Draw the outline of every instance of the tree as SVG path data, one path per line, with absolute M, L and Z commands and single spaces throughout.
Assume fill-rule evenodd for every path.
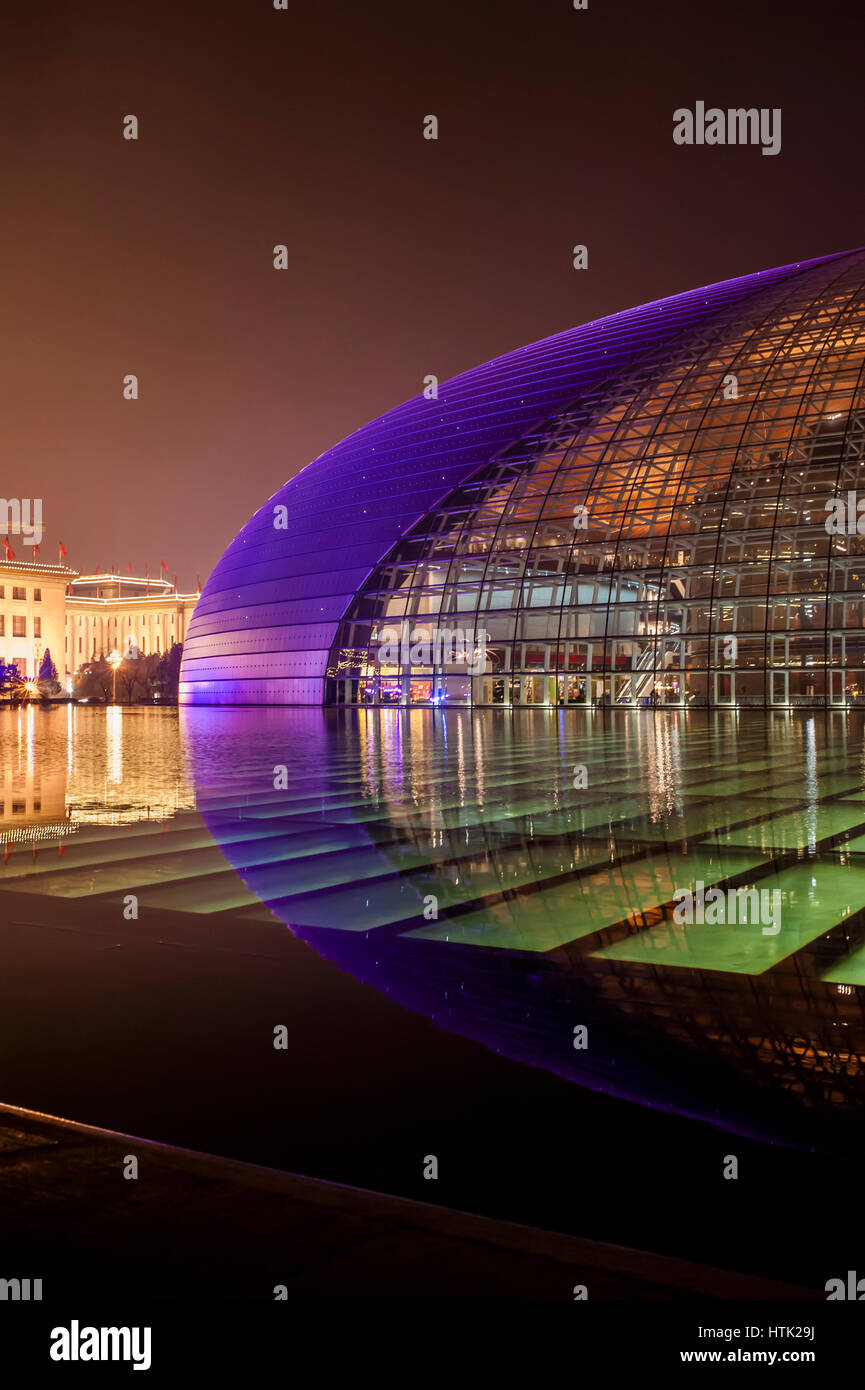
M 152 682 L 154 698 L 162 702 L 176 702 L 178 698 L 180 669 L 182 654 L 182 644 L 176 643 L 162 655 Z
M 0 661 L 0 696 L 7 698 L 15 698 L 20 697 L 24 683 L 17 666 L 13 664 L 7 664 Z
M 86 663 L 76 672 L 73 690 L 75 698 L 96 702 L 107 703 L 111 699 L 112 683 L 112 671 L 107 662 L 103 660 Z
M 41 681 L 51 681 L 56 682 L 58 677 L 57 669 L 51 657 L 50 649 L 46 648 L 40 664 L 37 678 Z
M 73 693 L 76 698 L 108 704 L 115 697 L 120 704 L 135 704 L 157 702 L 173 702 L 177 700 L 182 644 L 175 644 L 168 652 L 160 654 L 154 652 L 144 657 L 124 659 L 117 667 L 116 675 L 111 665 L 102 658 L 83 665 L 75 675 Z
M 130 704 L 135 703 L 148 703 L 153 699 L 152 676 L 157 668 L 158 656 L 152 656 L 126 659 L 117 667 L 117 691 L 120 703 Z
M 60 692 L 61 686 L 58 680 L 58 674 L 56 666 L 51 658 L 50 649 L 46 648 L 40 664 L 37 679 L 40 688 L 40 692 L 44 695 L 55 695 Z

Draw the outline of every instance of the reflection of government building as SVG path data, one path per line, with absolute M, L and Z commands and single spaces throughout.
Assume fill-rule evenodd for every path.
M 100 574 L 82 576 L 65 565 L 17 560 L 0 562 L 0 660 L 17 666 L 22 676 L 35 677 L 45 651 L 49 651 L 58 671 L 58 679 L 64 684 L 80 666 L 113 652 L 147 654 L 163 652 L 184 641 L 188 622 L 199 595 L 180 594 L 167 581 Z
M 6 846 L 17 841 L 31 842 L 61 838 L 70 832 L 66 809 L 66 773 L 63 765 L 44 771 L 33 759 L 17 757 L 7 749 L 0 771 L 0 839 Z
M 54 705 L 46 708 L 32 702 L 4 714 L 0 790 L 0 845 L 8 852 L 12 847 L 65 843 L 83 827 L 125 827 L 138 822 L 162 823 L 194 805 L 192 794 L 179 767 L 173 725 L 162 717 L 164 711 L 147 707 L 95 709 L 85 704 Z M 28 860 L 17 855 L 11 865 L 4 863 L 4 882 L 27 873 Z M 121 860 L 130 851 L 125 841 L 115 856 Z
M 190 703 L 455 703 L 556 706 L 596 701 L 621 706 L 852 704 L 865 700 L 865 538 L 826 532 L 826 501 L 865 486 L 865 252 L 857 251 L 744 277 L 631 310 L 520 349 L 443 384 L 436 400 L 415 397 L 340 443 L 292 479 L 248 522 L 211 574 L 190 627 L 181 680 L 181 700 Z M 441 628 L 485 635 L 482 669 L 423 655 Z M 384 655 L 385 631 L 404 622 L 418 647 Z M 284 524 L 274 530 L 274 504 L 285 509 Z

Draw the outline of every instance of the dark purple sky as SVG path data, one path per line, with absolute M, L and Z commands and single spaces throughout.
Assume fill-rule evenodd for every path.
M 862 62 L 865 7 L 852 3 L 739 0 L 715 7 L 688 0 L 591 0 L 583 13 L 568 0 L 437 0 L 432 4 L 295 0 L 281 13 L 267 0 L 150 0 L 145 4 L 4 0 L 0 32 L 0 255 L 2 259 L 2 496 L 43 497 L 46 533 L 42 557 L 54 559 L 59 536 L 76 568 L 167 564 L 186 588 L 205 575 L 241 524 L 284 480 L 347 433 L 421 389 L 426 373 L 446 377 L 526 342 L 628 306 L 723 278 L 864 243 Z M 701 100 L 716 106 L 782 107 L 782 151 L 772 159 L 755 148 L 679 148 L 672 143 L 672 110 Z M 140 377 L 140 401 L 122 401 L 121 378 L 132 371 Z M 141 120 L 138 143 L 122 139 L 122 117 L 132 112 Z M 422 118 L 432 112 L 441 120 L 438 142 L 422 139 Z M 589 271 L 572 270 L 571 247 L 588 244 Z M 272 269 L 272 246 L 289 245 L 290 269 Z

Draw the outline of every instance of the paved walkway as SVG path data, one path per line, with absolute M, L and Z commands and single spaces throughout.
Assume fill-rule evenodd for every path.
M 0 1226 L 3 1232 L 3 1278 L 42 1278 L 45 1304 L 91 1293 L 186 1300 L 199 1298 L 273 1300 L 275 1285 L 284 1285 L 289 1299 L 513 1299 L 572 1300 L 574 1285 L 585 1284 L 590 1299 L 818 1299 L 822 1294 L 766 1280 L 365 1191 L 150 1142 L 0 1104 Z M 138 1179 L 124 1179 L 123 1168 L 130 1154 L 138 1160 Z

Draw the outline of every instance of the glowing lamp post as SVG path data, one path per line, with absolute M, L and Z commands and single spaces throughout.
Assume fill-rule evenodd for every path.
M 115 649 L 109 654 L 108 661 L 112 668 L 113 673 L 112 696 L 112 703 L 116 703 L 116 678 L 117 670 L 122 661 L 120 653 Z

